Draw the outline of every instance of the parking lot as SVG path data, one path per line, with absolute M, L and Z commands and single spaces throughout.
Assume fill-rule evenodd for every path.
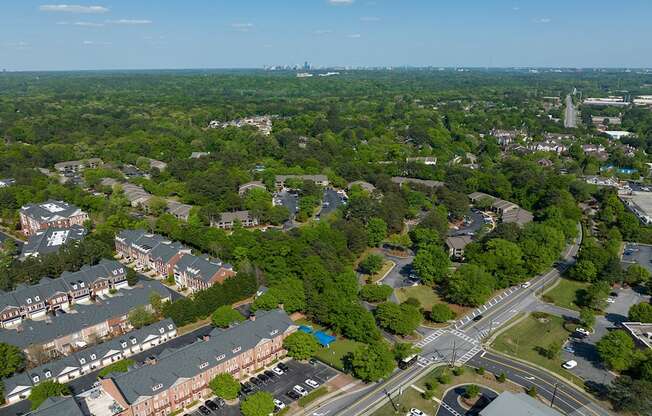
M 259 387 L 254 386 L 252 393 L 261 390 L 269 392 L 277 399 L 288 405 L 295 401 L 285 394 L 292 390 L 295 385 L 299 385 L 309 392 L 315 389 L 305 384 L 305 379 L 311 379 L 317 382 L 321 386 L 336 376 L 338 373 L 320 362 L 314 364 L 303 363 L 292 360 L 285 362 L 290 369 L 282 375 L 274 377 L 273 379 Z M 239 404 L 232 406 L 226 406 L 221 409 L 211 412 L 211 415 L 230 416 L 235 416 L 240 415 Z M 197 409 L 186 414 L 196 416 L 203 416 L 200 411 Z M 248 380 L 242 380 L 243 383 Z
M 319 214 L 321 216 L 325 216 L 335 211 L 339 207 L 345 204 L 344 200 L 340 194 L 336 190 L 328 188 L 324 190 L 323 198 L 322 203 L 322 208 Z
M 281 205 L 287 208 L 292 219 L 298 210 L 298 202 L 299 198 L 296 193 L 291 193 L 286 190 L 283 190 L 273 195 L 274 205 Z
M 624 247 L 622 259 L 623 268 L 629 267 L 629 265 L 637 263 L 646 268 L 652 272 L 652 246 L 644 245 L 633 243 L 626 243 Z

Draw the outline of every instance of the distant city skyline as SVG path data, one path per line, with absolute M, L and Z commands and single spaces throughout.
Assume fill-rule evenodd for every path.
M 648 21 L 652 13 L 652 1 L 632 0 L 617 4 L 603 0 L 550 0 L 546 2 L 503 0 L 475 0 L 464 2 L 448 0 L 252 0 L 235 2 L 224 0 L 196 0 L 153 2 L 134 0 L 71 0 L 65 3 L 47 0 L 4 0 L 0 6 L 0 69 L 17 70 L 173 69 L 196 68 L 256 68 L 293 65 L 302 70 L 307 62 L 314 67 L 428 67 L 577 67 L 652 68 L 652 29 Z

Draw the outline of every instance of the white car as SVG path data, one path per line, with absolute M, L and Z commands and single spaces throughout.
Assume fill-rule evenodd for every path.
M 297 393 L 302 396 L 306 396 L 308 393 L 306 389 L 299 385 L 295 385 L 293 388 L 293 390 Z
M 578 333 L 589 337 L 590 333 L 588 330 L 581 327 L 578 327 L 574 330 Z
M 416 408 L 411 408 L 410 411 L 410 415 L 413 416 L 425 416 L 425 413 L 422 411 Z
M 273 402 L 275 406 L 279 409 L 284 409 L 286 407 L 285 403 L 284 403 L 278 399 L 274 399 Z
M 571 360 L 564 362 L 562 365 L 563 368 L 569 370 L 574 368 L 577 367 L 578 363 L 574 360 Z
M 521 287 L 523 288 L 527 288 L 531 286 L 531 282 L 529 281 L 525 281 L 527 282 L 522 283 Z
M 305 382 L 305 384 L 314 389 L 315 388 L 319 387 L 319 383 L 312 379 L 306 379 Z
M 613 297 L 608 297 L 606 300 L 606 302 L 610 304 L 614 304 L 616 301 L 617 300 Z
M 284 374 L 284 371 L 278 367 L 273 367 L 271 371 L 275 373 L 275 374 L 279 376 Z

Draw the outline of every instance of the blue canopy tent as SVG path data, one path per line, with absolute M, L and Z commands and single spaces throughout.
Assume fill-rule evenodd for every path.
M 327 347 L 333 342 L 336 340 L 336 337 L 331 335 L 325 334 L 327 333 L 320 331 L 316 331 L 314 335 L 316 339 L 322 346 Z

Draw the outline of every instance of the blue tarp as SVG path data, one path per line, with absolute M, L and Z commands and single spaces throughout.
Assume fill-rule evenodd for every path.
M 297 328 L 301 331 L 306 333 L 309 334 L 313 333 L 313 331 L 312 327 L 304 325 L 302 325 Z
M 328 346 L 337 339 L 335 336 L 329 335 L 324 332 L 320 331 L 314 333 L 314 335 L 318 342 L 323 346 Z

